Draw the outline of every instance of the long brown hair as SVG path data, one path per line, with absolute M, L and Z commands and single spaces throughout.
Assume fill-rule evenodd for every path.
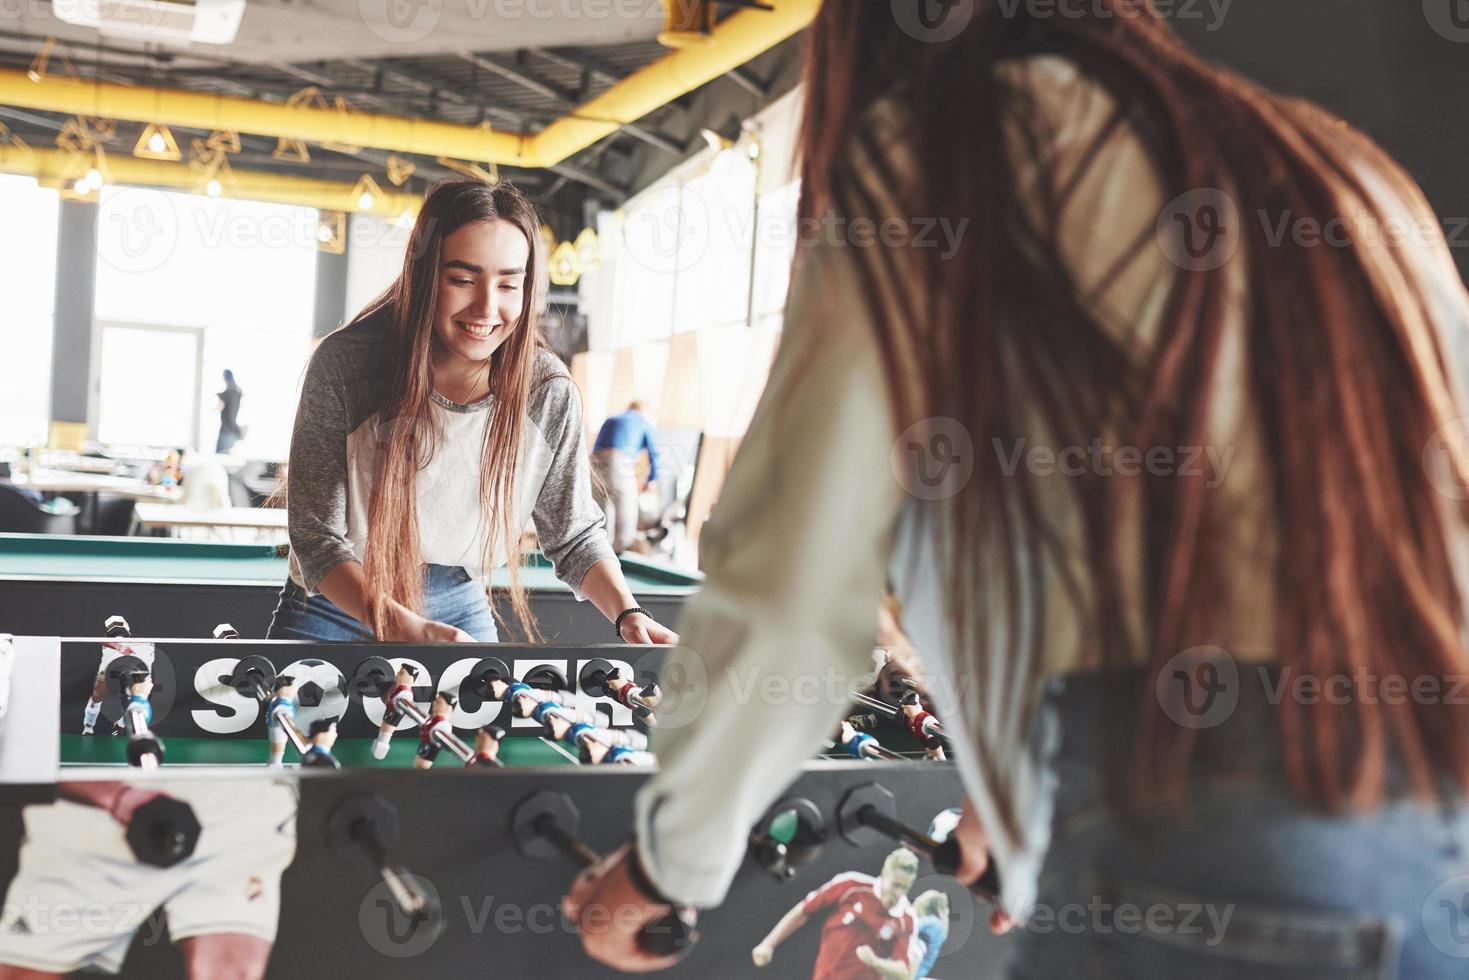
M 365 573 L 373 599 L 370 626 L 383 639 L 388 601 L 395 600 L 415 609 L 421 608 L 422 566 L 418 529 L 417 473 L 433 458 L 440 434 L 433 415 L 431 353 L 444 238 L 469 223 L 502 220 L 516 225 L 530 244 L 522 313 L 511 334 L 486 363 L 492 401 L 480 466 L 481 521 L 490 531 L 486 567 L 492 567 L 497 536 L 508 556 L 511 606 L 520 628 L 532 639 L 540 638 L 519 576 L 521 528 L 513 526 L 520 446 L 537 353 L 546 347 L 538 323 L 544 292 L 545 259 L 537 214 L 530 202 L 506 180 L 493 185 L 473 178 L 451 178 L 430 188 L 412 230 L 402 272 L 391 286 L 358 314 L 353 323 L 384 311 L 392 318 L 384 366 L 385 396 L 378 414 L 382 443 L 369 512 Z
M 1209 446 L 1213 411 L 1237 393 L 1220 384 L 1227 320 L 1240 321 L 1249 401 L 1260 422 L 1277 546 L 1274 574 L 1276 660 L 1299 676 L 1445 676 L 1465 674 L 1464 609 L 1447 542 L 1464 528 L 1465 509 L 1432 490 L 1422 460 L 1431 438 L 1460 413 L 1435 324 L 1469 324 L 1469 300 L 1444 248 L 1313 247 L 1267 241 L 1263 227 L 1246 221 L 1239 254 L 1221 269 L 1177 272 L 1171 279 L 1157 344 L 1142 356 L 1123 348 L 1071 286 L 1052 227 L 1035 233 L 1017 203 L 1022 196 L 1005 133 L 1028 118 L 1025 96 L 996 67 L 1030 55 L 1061 54 L 1114 97 L 1118 112 L 1102 136 L 1129 122 L 1145 137 L 1167 201 L 1194 189 L 1219 188 L 1247 212 L 1321 219 L 1360 213 L 1378 221 L 1400 212 L 1438 227 L 1423 195 L 1402 170 L 1366 138 L 1309 104 L 1275 96 L 1185 50 L 1147 0 L 1102 0 L 1068 16 L 1035 17 L 1023 5 L 974 0 L 969 26 L 938 44 L 894 27 L 892 4 L 834 1 L 825 3 L 809 35 L 800 216 L 942 215 L 971 221 L 957 251 L 856 249 L 862 285 L 883 355 L 898 431 L 924 417 L 959 419 L 978 447 L 1013 445 L 1036 418 L 1060 445 L 1085 446 L 1102 433 L 1133 446 Z M 1046 604 L 1033 555 L 1051 554 L 1060 568 L 1081 567 L 1087 579 L 1048 601 L 1076 603 L 1084 612 L 1082 662 L 1101 666 L 1150 663 L 1132 777 L 1178 799 L 1194 741 L 1185 728 L 1166 730 L 1151 680 L 1172 656 L 1217 636 L 1219 570 L 1230 562 L 1220 502 L 1201 477 L 1141 477 L 1142 542 L 1119 540 L 1120 481 L 1092 474 L 1071 483 L 1083 552 L 1071 556 L 1038 509 L 1039 485 L 1024 467 L 1007 476 L 981 450 L 968 485 L 930 511 L 940 531 L 947 614 L 975 679 L 1007 663 L 1022 675 L 1007 686 L 1008 711 L 1038 686 Z M 1394 752 L 1424 794 L 1445 774 L 1469 788 L 1469 716 L 1461 708 L 1398 702 L 1306 705 L 1288 697 L 1279 715 L 1286 768 L 1303 800 L 1328 808 L 1366 806 L 1381 797 Z M 903 142 L 917 172 L 875 175 L 852 163 L 869 137 L 869 109 L 895 95 L 907 117 Z M 992 764 L 996 742 L 976 732 L 982 765 L 1010 836 L 1018 832 L 1014 790 Z M 1141 554 L 1140 616 L 1129 616 L 1120 555 Z M 1070 188 L 1058 189 L 1044 212 L 1054 220 Z M 1038 137 L 1028 162 L 1047 166 Z M 1157 246 L 1150 230 L 1133 250 Z

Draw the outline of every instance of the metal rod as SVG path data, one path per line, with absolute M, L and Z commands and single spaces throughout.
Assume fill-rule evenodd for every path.
M 579 867 L 586 868 L 596 863 L 601 857 L 563 829 L 555 816 L 550 813 L 543 813 L 534 820 L 533 828 L 536 832 L 550 842 L 556 849 Z
M 440 732 L 436 731 L 430 737 L 443 748 L 447 749 L 461 760 L 466 762 L 473 757 L 474 753 L 465 743 L 452 733 Z M 427 723 L 429 717 L 412 701 L 401 701 L 400 706 L 401 710 L 420 727 Z
M 299 755 L 304 755 L 307 750 L 305 742 L 290 716 L 290 712 L 285 706 L 281 706 L 274 712 L 276 723 L 280 726 Z
M 883 813 L 870 803 L 858 811 L 857 818 L 858 822 L 891 837 L 909 843 L 930 857 L 939 846 L 939 842 L 909 826 Z
M 899 709 L 882 701 L 858 692 L 853 692 L 852 698 L 865 706 L 875 708 L 891 716 L 897 716 Z

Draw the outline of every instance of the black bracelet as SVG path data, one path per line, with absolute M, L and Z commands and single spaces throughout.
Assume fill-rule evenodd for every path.
M 652 903 L 668 905 L 676 908 L 676 903 L 661 892 L 648 875 L 643 863 L 638 845 L 635 840 L 630 846 L 630 851 L 627 862 L 629 876 L 636 888 Z
M 632 607 L 621 612 L 616 618 L 614 622 L 614 632 L 618 639 L 622 640 L 621 625 L 624 619 L 629 616 L 636 613 L 642 613 L 647 615 L 646 610 L 639 607 Z

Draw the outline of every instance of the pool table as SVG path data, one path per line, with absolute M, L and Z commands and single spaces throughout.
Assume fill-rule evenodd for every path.
M 136 636 L 207 637 L 220 622 L 229 622 L 246 638 L 264 638 L 288 564 L 275 546 L 262 544 L 204 543 L 151 538 L 0 534 L 0 632 L 34 635 L 86 636 L 99 634 L 107 615 L 125 615 Z M 610 625 L 590 602 L 577 602 L 569 588 L 554 577 L 549 561 L 535 553 L 521 575 L 545 640 L 565 644 L 602 643 L 614 641 Z M 638 602 L 663 624 L 674 627 L 683 604 L 701 585 L 702 576 L 629 556 L 622 559 L 624 573 Z M 492 579 L 496 595 L 503 594 L 509 575 L 502 569 Z

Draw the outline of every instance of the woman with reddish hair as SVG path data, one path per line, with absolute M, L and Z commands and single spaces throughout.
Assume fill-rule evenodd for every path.
M 641 911 L 581 937 L 593 957 L 628 970 L 659 968 L 634 937 L 670 903 L 718 905 L 739 867 L 750 828 L 844 714 L 844 690 L 818 703 L 741 699 L 738 678 L 757 670 L 789 679 L 863 673 L 873 641 L 875 600 L 892 577 L 970 797 L 959 831 L 970 881 L 993 864 L 1001 887 L 996 921 L 1048 923 L 1019 937 L 1014 977 L 1462 977 L 1469 950 L 1469 712 L 1463 707 L 1466 531 L 1461 378 L 1469 300 L 1440 236 L 1391 232 L 1439 227 L 1421 193 L 1400 167 L 1363 135 L 1312 105 L 1274 95 L 1188 52 L 1145 0 L 1045 4 L 826 2 L 809 33 L 800 212 L 829 233 L 798 253 L 781 352 L 701 548 L 707 583 L 682 618 L 685 724 L 669 705 L 653 742 L 662 768 L 638 796 L 636 840 L 574 883 L 570 910 L 628 903 Z M 951 250 L 888 231 L 937 224 L 962 233 Z M 1141 922 L 1065 915 L 1075 909 L 1139 909 Z

